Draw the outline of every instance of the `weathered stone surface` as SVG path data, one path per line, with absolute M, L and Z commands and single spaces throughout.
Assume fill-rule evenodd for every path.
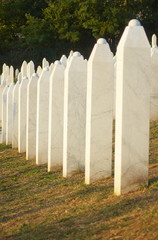
M 64 74 L 65 68 L 63 64 L 59 61 L 55 61 L 54 68 L 50 78 L 50 84 L 49 105 L 49 130 L 48 151 L 48 172 L 49 170 L 50 172 L 53 167 L 58 165 L 62 166 L 63 158 L 63 119 L 64 99 Z
M 63 155 L 63 176 L 66 177 L 73 174 L 73 172 L 80 170 L 84 171 L 85 165 L 85 134 L 86 112 L 86 96 L 87 74 L 87 61 L 83 59 L 79 52 L 75 52 L 71 58 L 67 66 L 65 73 L 64 99 L 64 132 Z
M 149 88 L 151 63 L 150 54 L 150 45 L 146 36 L 144 29 L 140 24 L 138 20 L 132 20 L 126 28 L 120 41 L 117 50 L 116 90 L 116 126 L 115 161 L 115 173 L 114 188 L 115 194 L 119 195 L 137 189 L 139 185 L 148 183 L 148 166 L 149 144 L 149 111 L 150 97 Z
M 49 108 L 49 94 L 50 82 L 50 78 L 51 72 L 48 67 L 43 70 L 38 81 L 37 92 L 37 117 L 36 136 L 36 163 L 37 165 L 44 164 L 48 162 L 48 128 Z
M 13 107 L 12 118 L 13 122 L 12 137 L 12 148 L 18 148 L 18 118 L 19 110 L 18 112 L 19 102 L 19 88 L 21 79 L 20 78 L 20 74 L 18 78 L 19 79 L 16 83 L 14 88 L 13 91 Z
M 105 39 L 99 39 L 95 45 L 88 61 L 87 94 L 87 98 L 86 137 L 86 154 L 85 183 L 89 184 L 94 181 L 99 179 L 104 178 L 111 176 L 112 164 L 112 132 L 113 112 L 114 78 L 114 70 L 113 55 L 110 49 L 108 44 Z
M 152 40 L 151 58 L 151 72 L 150 89 L 150 119 L 153 120 L 157 120 L 158 118 L 158 51 L 157 40 L 156 35 L 153 35 Z
M 13 109 L 13 105 L 12 101 L 13 97 L 13 90 L 15 85 L 12 82 L 9 86 L 7 93 L 7 97 L 6 110 L 6 144 L 12 144 L 12 136 L 13 122 L 12 115 Z
M 36 129 L 37 111 L 37 91 L 38 75 L 34 73 L 30 79 L 27 88 L 27 106 L 26 125 L 26 160 L 35 159 L 36 155 Z
M 6 143 L 6 116 L 7 100 L 7 94 L 9 87 L 10 86 L 6 85 L 2 93 L 2 143 Z
M 29 80 L 27 77 L 24 77 L 21 82 L 19 88 L 19 98 L 18 103 L 19 101 L 19 105 L 18 112 L 19 110 L 18 117 L 18 150 L 20 153 L 25 152 L 26 152 L 26 115 L 27 97 L 27 87 Z

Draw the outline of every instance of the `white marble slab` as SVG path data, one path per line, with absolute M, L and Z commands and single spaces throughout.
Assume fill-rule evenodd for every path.
M 18 99 L 19 104 L 18 111 L 19 111 L 18 116 L 18 149 L 19 153 L 27 152 L 26 151 L 26 117 L 27 95 L 27 88 L 29 80 L 27 77 L 24 77 L 21 82 L 19 88 L 19 101 Z
M 41 73 L 42 73 L 42 69 L 41 66 L 38 66 L 37 69 L 37 71 L 36 71 L 39 77 L 40 77 Z
M 45 59 L 47 58 L 43 58 L 42 63 L 42 69 L 47 68 L 45 67 L 49 67 L 49 62 Z
M 138 20 L 131 20 L 125 30 L 119 43 L 117 50 L 116 90 L 116 128 L 115 151 L 115 168 L 114 191 L 116 195 L 118 195 L 136 190 L 140 185 L 148 183 L 149 134 L 149 114 L 150 96 L 149 87 L 151 66 L 150 49 L 150 45 L 146 36 L 144 29 L 140 24 Z
M 113 55 L 110 49 L 108 44 L 105 39 L 101 38 L 97 42 L 94 47 L 88 61 L 87 84 L 87 100 L 86 123 L 86 150 L 85 154 L 86 158 L 85 177 L 85 183 L 88 184 L 102 178 L 105 178 L 111 176 L 112 166 L 112 133 L 113 111 L 114 80 L 114 66 Z
M 19 92 L 20 80 L 21 82 L 20 77 L 18 81 L 17 81 L 13 90 L 13 100 L 12 98 L 13 104 L 13 108 L 12 117 L 13 121 L 12 125 L 13 123 L 12 136 L 12 148 L 18 148 L 18 115 L 19 111 L 18 110 L 19 104 L 18 99 L 19 101 Z
M 25 77 L 27 77 L 27 62 L 25 61 L 23 61 L 21 68 L 22 79 Z
M 19 69 L 16 69 L 15 72 L 15 78 L 17 78 L 19 73 Z
M 0 129 L 2 126 L 2 94 L 5 87 L 5 85 L 0 85 Z
M 34 72 L 35 74 L 35 67 L 33 61 L 30 61 L 27 65 L 27 77 L 30 79 L 32 76 Z
M 60 61 L 66 68 L 67 64 L 67 57 L 64 55 L 63 54 L 60 60 Z
M 6 143 L 6 114 L 7 98 L 7 94 L 9 87 L 9 85 L 6 85 L 2 93 L 2 143 Z
M 153 35 L 152 40 L 151 58 L 151 72 L 150 89 L 150 119 L 153 120 L 158 120 L 158 52 L 157 39 L 156 35 Z
M 50 84 L 49 105 L 49 129 L 48 150 L 48 171 L 52 171 L 53 167 L 58 165 L 62 166 L 63 158 L 63 119 L 64 99 L 64 75 L 65 67 L 60 61 L 56 61 L 54 64 L 54 68 L 50 78 Z
M 10 84 L 13 83 L 14 83 L 14 70 L 13 66 L 10 66 Z
M 6 110 L 6 144 L 12 144 L 12 132 L 13 126 L 12 121 L 13 123 L 12 119 L 13 107 L 12 101 L 13 95 L 14 85 L 15 87 L 14 83 L 11 83 L 9 86 L 7 93 L 7 97 Z
M 2 84 L 7 85 L 9 85 L 10 81 L 10 71 L 9 66 L 5 65 L 4 66 L 3 77 Z
M 54 67 L 54 63 L 51 63 L 49 68 L 51 72 L 53 71 Z
M 36 142 L 36 163 L 37 165 L 44 164 L 48 162 L 48 127 L 49 107 L 49 94 L 50 82 L 50 78 L 51 72 L 47 66 L 42 72 L 38 81 L 37 92 L 37 115 Z
M 84 60 L 80 53 L 75 52 L 71 58 L 67 66 L 65 73 L 64 99 L 64 131 L 63 154 L 63 176 L 66 177 L 73 174 L 76 171 L 84 171 L 85 165 L 85 133 L 86 111 L 86 96 L 87 74 L 87 60 Z
M 28 160 L 37 158 L 36 157 L 36 128 L 37 110 L 37 91 L 38 75 L 34 73 L 30 79 L 28 84 L 27 91 L 27 106 L 26 125 L 26 159 Z

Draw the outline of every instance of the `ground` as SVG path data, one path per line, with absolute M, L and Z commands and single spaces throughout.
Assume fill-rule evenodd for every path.
M 104 240 L 150 240 L 158 240 L 158 121 L 151 122 L 150 147 L 149 184 L 149 186 L 141 186 L 137 191 L 123 195 L 118 197 L 113 194 L 113 177 L 95 182 L 89 186 L 84 184 L 84 173 L 77 173 L 73 176 L 67 179 L 63 179 L 61 169 L 57 168 L 51 173 L 47 173 L 47 166 L 36 166 L 34 161 L 29 161 L 25 160 L 25 154 L 19 154 L 16 150 L 12 150 L 10 146 L 0 145 L 0 158 L 1 174 L 0 178 L 1 188 L 0 205 L 1 217 L 0 240 L 44 240 L 89 240 L 93 239 Z

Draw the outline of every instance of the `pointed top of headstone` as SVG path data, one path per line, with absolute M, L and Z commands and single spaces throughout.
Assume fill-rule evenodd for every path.
M 97 40 L 97 44 L 107 44 L 107 41 L 103 38 L 101 38 Z
M 152 36 L 152 45 L 153 49 L 155 47 L 157 47 L 157 37 L 154 33 Z
M 49 67 L 48 66 L 43 69 L 45 71 L 49 71 Z
M 129 21 L 128 26 L 130 27 L 141 26 L 141 25 L 140 21 L 136 19 L 133 19 Z
M 54 66 L 55 65 L 61 64 L 61 61 L 57 60 L 54 62 Z
M 82 55 L 80 53 L 76 51 L 76 52 L 73 53 L 73 56 L 80 57 Z
M 15 72 L 15 76 L 17 77 L 19 73 L 19 69 L 16 69 Z
M 6 64 L 5 62 L 2 67 L 2 72 L 5 72 L 5 69 L 7 65 Z
M 45 59 L 47 58 L 43 58 L 42 62 L 42 66 L 43 70 L 44 68 L 49 66 L 49 62 Z
M 67 57 L 64 55 L 63 54 L 60 60 L 63 65 L 64 63 L 65 68 L 67 64 Z
M 71 50 L 68 57 L 67 61 L 68 63 L 73 55 L 73 51 Z
M 26 64 L 28 63 L 24 60 L 21 67 L 28 65 Z

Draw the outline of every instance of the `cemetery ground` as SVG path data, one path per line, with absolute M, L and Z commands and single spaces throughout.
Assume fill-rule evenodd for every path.
M 108 240 L 112 239 L 123 240 L 146 240 L 150 239 L 154 240 L 158 240 L 158 121 L 151 122 L 150 142 L 149 186 L 142 186 L 136 191 L 118 197 L 113 194 L 113 177 L 98 181 L 90 185 L 84 185 L 84 173 L 77 173 L 71 177 L 64 179 L 60 168 L 55 169 L 48 174 L 46 165 L 40 166 L 36 166 L 34 161 L 29 161 L 25 160 L 25 154 L 19 154 L 16 150 L 12 150 L 10 146 L 0 144 L 0 158 L 1 174 L 0 178 L 1 190 L 0 202 L 1 220 L 0 239 L 3 240 L 58 240 L 63 239 L 80 240 L 99 239 Z

